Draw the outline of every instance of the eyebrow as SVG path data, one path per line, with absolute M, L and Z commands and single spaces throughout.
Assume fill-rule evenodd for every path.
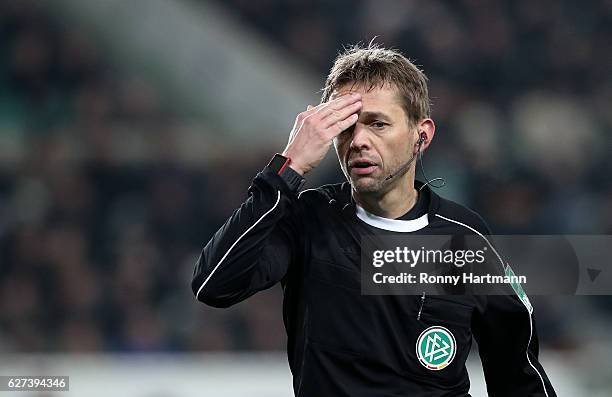
M 374 111 L 364 111 L 360 113 L 360 116 L 364 117 L 366 119 L 383 119 L 387 121 L 390 121 L 391 119 L 388 115 L 382 112 Z

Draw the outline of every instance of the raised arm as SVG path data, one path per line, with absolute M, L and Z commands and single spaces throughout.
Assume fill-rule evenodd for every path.
M 352 93 L 308 109 L 297 116 L 286 148 L 282 154 L 288 159 L 279 170 L 270 165 L 257 175 L 248 191 L 248 198 L 232 215 L 207 244 L 196 264 L 192 282 L 192 290 L 198 300 L 215 307 L 226 307 L 241 301 L 261 290 L 268 288 L 283 279 L 291 265 L 299 261 L 301 249 L 300 221 L 303 217 L 297 198 L 298 186 L 294 185 L 295 175 L 299 178 L 317 166 L 330 148 L 333 138 L 357 122 L 357 113 L 361 107 L 360 95 Z

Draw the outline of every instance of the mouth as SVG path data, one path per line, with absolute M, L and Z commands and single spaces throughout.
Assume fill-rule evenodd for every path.
M 359 175 L 368 175 L 374 172 L 378 166 L 375 162 L 369 160 L 364 158 L 358 158 L 349 160 L 348 165 L 349 172 Z

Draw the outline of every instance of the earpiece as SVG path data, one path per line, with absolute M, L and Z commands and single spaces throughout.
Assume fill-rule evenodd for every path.
M 427 139 L 427 134 L 423 131 L 421 131 L 417 143 L 418 148 L 416 153 L 414 153 L 410 160 L 401 167 L 395 172 L 389 175 L 385 180 L 388 180 L 402 173 L 409 168 L 412 163 L 417 157 L 418 156 L 422 156 L 421 151 L 421 146 Z
M 417 143 L 418 147 L 417 152 L 413 154 L 409 161 L 407 162 L 396 171 L 388 176 L 385 180 L 389 180 L 395 177 L 395 176 L 403 174 L 403 172 L 407 170 L 417 157 L 420 163 L 423 176 L 426 181 L 419 189 L 420 192 L 425 186 L 430 185 L 433 187 L 438 188 L 443 187 L 447 182 L 442 178 L 436 178 L 429 180 L 426 175 L 423 164 L 421 149 L 421 145 L 427 141 L 427 134 L 423 131 L 421 131 Z M 437 185 L 432 184 L 436 181 L 440 181 L 441 183 Z M 416 172 L 416 165 L 415 167 L 415 174 Z
M 421 131 L 420 136 L 418 141 L 418 145 L 420 145 L 424 143 L 427 139 L 427 136 L 425 132 Z

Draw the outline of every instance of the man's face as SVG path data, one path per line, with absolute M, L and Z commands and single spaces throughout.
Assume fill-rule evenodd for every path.
M 399 178 L 385 179 L 391 174 L 395 172 L 412 157 L 417 134 L 415 125 L 411 127 L 407 116 L 401 104 L 401 100 L 395 87 L 385 85 L 368 91 L 360 85 L 347 84 L 332 93 L 331 99 L 352 92 L 360 92 L 362 99 L 362 106 L 357 123 L 353 127 L 346 130 L 334 139 L 334 145 L 343 172 L 357 193 L 382 193 L 388 191 Z

